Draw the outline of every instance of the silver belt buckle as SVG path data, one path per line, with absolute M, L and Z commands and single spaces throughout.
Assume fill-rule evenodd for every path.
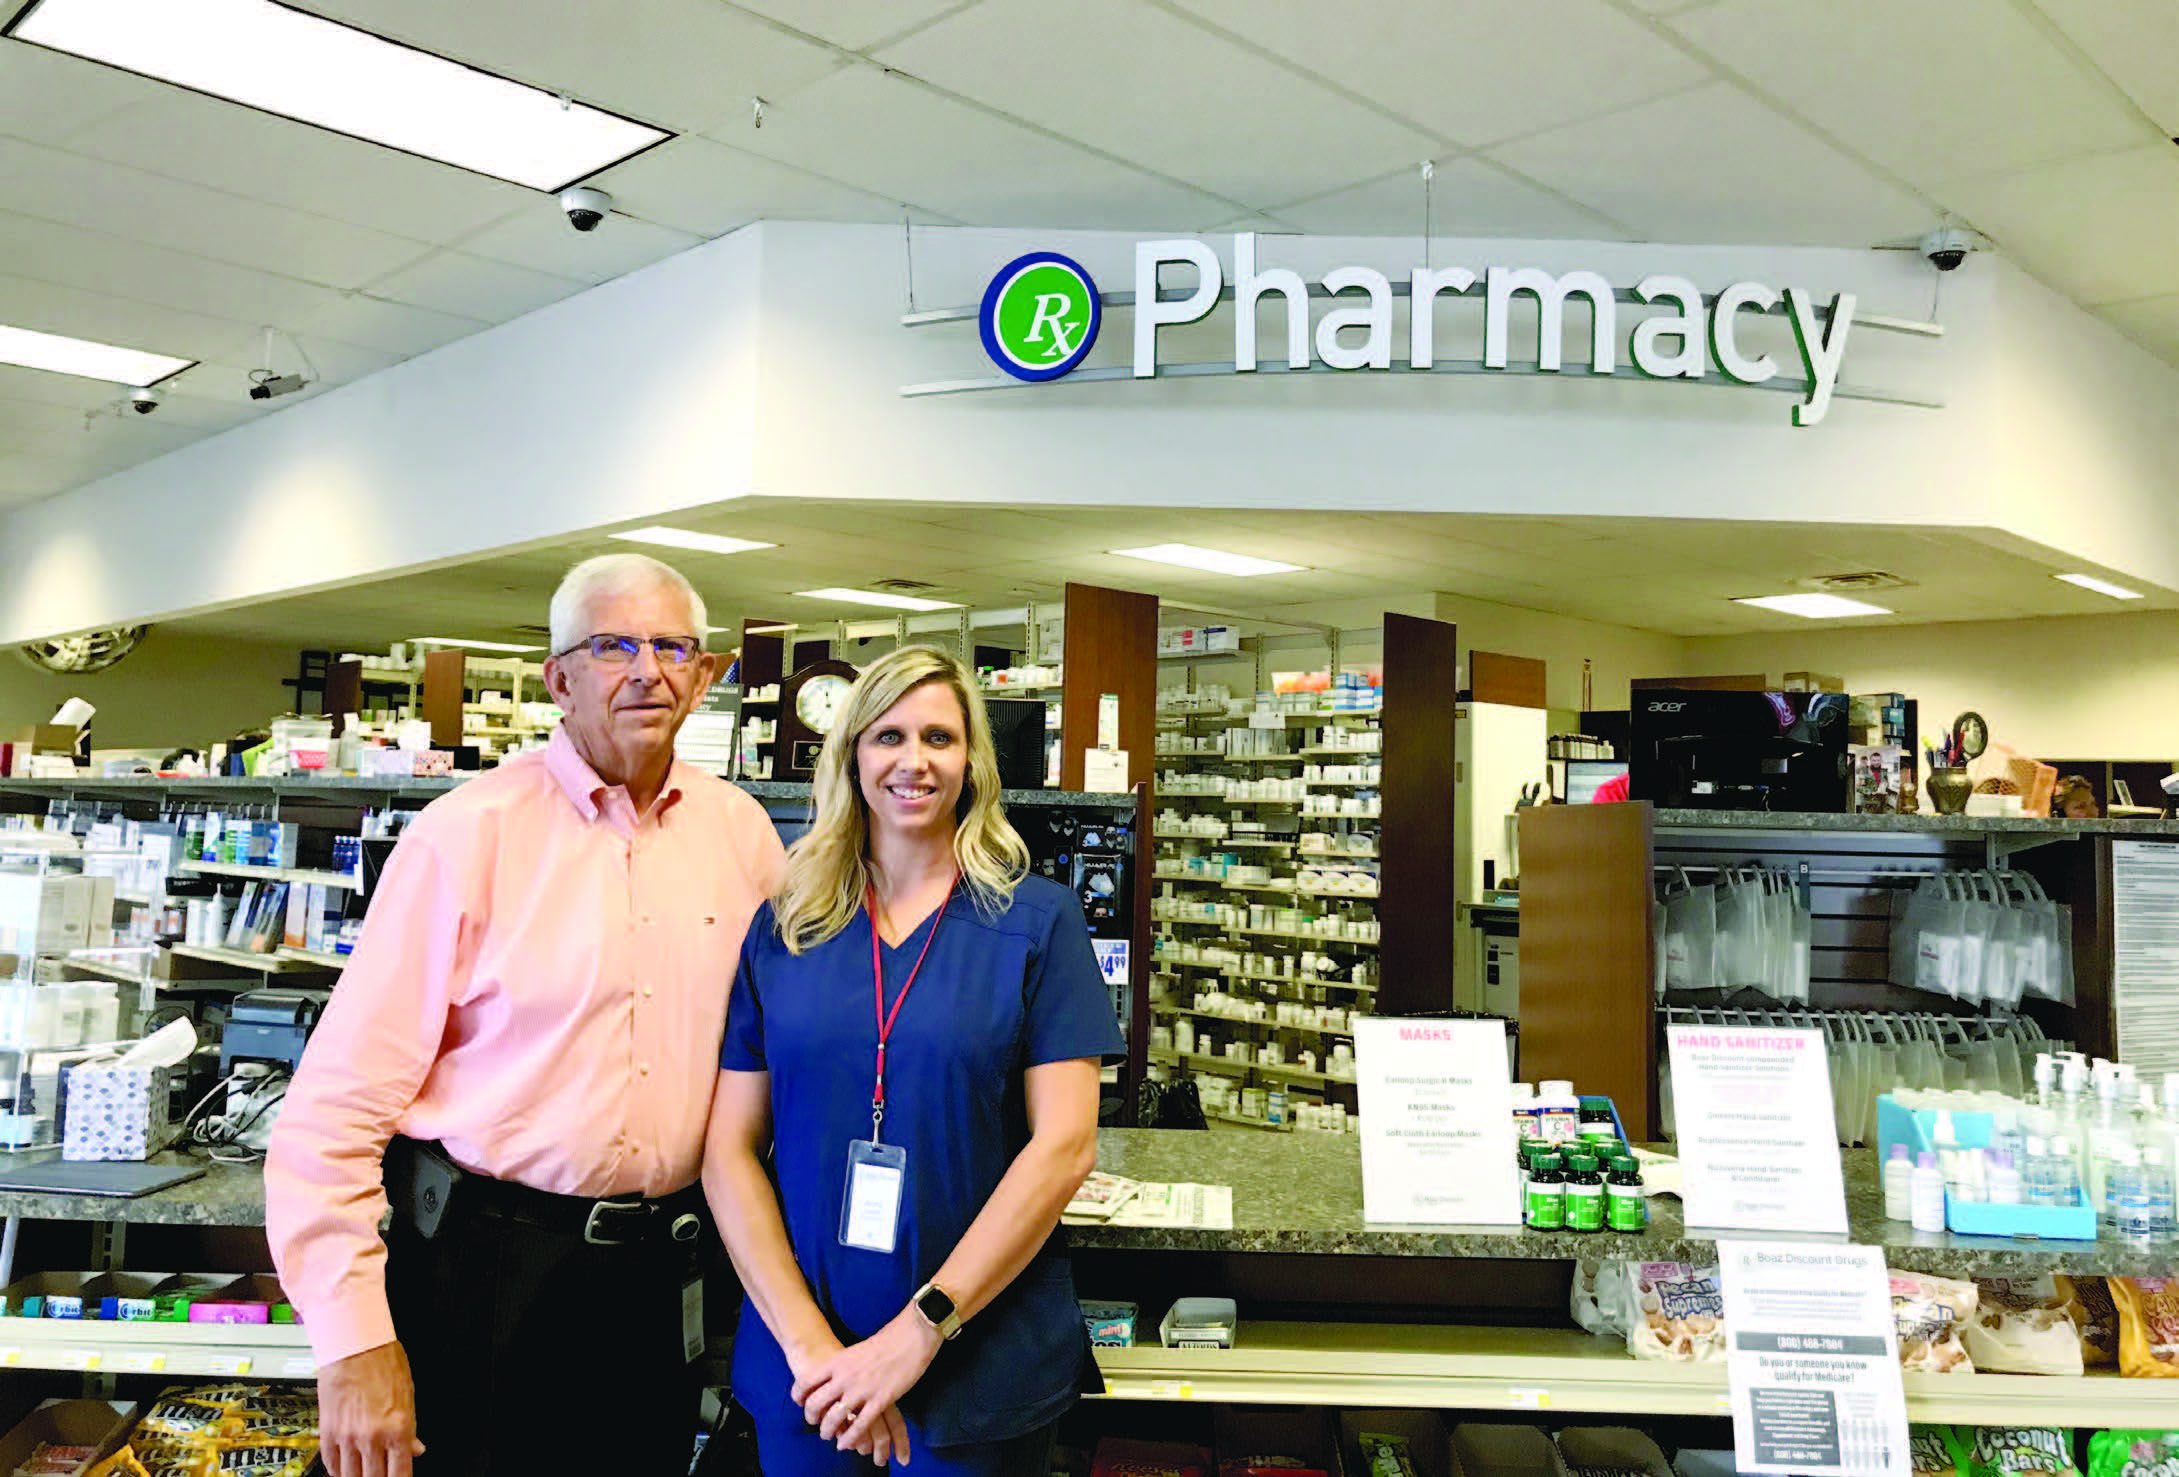
M 601 1200 L 593 1203 L 584 1223 L 583 1239 L 587 1244 L 604 1246 L 625 1245 L 636 1237 L 610 1238 L 600 1233 L 600 1218 L 607 1212 L 637 1212 L 647 1220 L 652 1208 L 647 1202 L 624 1203 Z

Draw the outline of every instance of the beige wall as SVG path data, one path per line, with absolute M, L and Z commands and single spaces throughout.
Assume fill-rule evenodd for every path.
M 1661 633 L 1561 616 L 1449 594 L 1436 595 L 1435 618 L 1457 624 L 1462 658 L 1475 649 L 1544 660 L 1547 665 L 1547 699 L 1550 709 L 1573 712 L 1582 709 L 1582 662 L 1592 662 L 1592 708 L 1608 710 L 1627 708 L 1630 679 L 1679 674 L 1686 670 L 1687 644 L 1682 638 Z
M 1968 709 L 1987 718 L 1993 741 L 2027 754 L 2056 757 L 2161 760 L 2179 758 L 2179 612 L 2144 613 L 1886 628 L 1838 628 L 1801 633 L 1692 639 L 1686 642 L 1690 675 L 1761 671 L 1775 679 L 1788 670 L 1813 670 L 1842 676 L 1851 692 L 1898 691 L 1920 700 L 1925 734 Z
M 0 730 L 46 720 L 70 696 L 80 696 L 98 708 L 92 730 L 95 748 L 202 747 L 264 722 L 294 707 L 293 689 L 280 684 L 298 671 L 297 647 L 170 633 L 155 626 L 132 655 L 106 671 L 82 676 L 57 676 L 31 666 L 12 648 L 0 652 Z

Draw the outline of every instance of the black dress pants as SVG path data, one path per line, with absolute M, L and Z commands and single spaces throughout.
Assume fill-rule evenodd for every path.
M 576 1236 L 474 1212 L 450 1217 L 430 1241 L 399 1224 L 389 1233 L 388 1296 L 395 1328 L 409 1360 L 417 1392 L 419 1438 L 428 1449 L 415 1468 L 419 1477 L 480 1477 L 608 1471 L 633 1477 L 682 1477 L 688 1470 L 697 1420 L 696 1389 L 681 1343 L 681 1288 L 693 1265 L 688 1247 L 657 1234 L 631 1246 L 593 1246 Z

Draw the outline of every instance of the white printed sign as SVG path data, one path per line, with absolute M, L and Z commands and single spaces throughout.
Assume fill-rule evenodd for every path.
M 1718 1248 L 1728 1330 L 1727 1374 L 1734 1421 L 1736 1466 L 1740 1472 L 1808 1477 L 1905 1477 L 1909 1470 L 1906 1408 L 1886 1269 L 1880 1249 L 1860 1246 L 1719 1241 Z
M 1363 1017 L 1354 1022 L 1365 1220 L 1372 1223 L 1518 1225 L 1521 1221 L 1505 1032 L 1503 1022 Z
M 1683 1180 L 1682 1196 L 1687 1226 L 1750 1230 L 1845 1233 L 1848 1227 L 1824 1039 L 1820 1031 L 1676 1024 L 1668 1033 L 1675 1118 Z

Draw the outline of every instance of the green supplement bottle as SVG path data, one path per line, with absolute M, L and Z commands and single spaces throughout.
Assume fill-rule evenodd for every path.
M 1605 1224 L 1604 1183 L 1596 1159 L 1588 1154 L 1569 1155 L 1566 1175 L 1564 1219 L 1566 1229 L 1578 1232 L 1599 1232 Z
M 1608 1150 L 1616 1150 L 1622 1143 L 1609 1097 L 1586 1096 L 1581 1098 L 1578 1116 L 1578 1131 L 1580 1139 L 1595 1153 L 1602 1155 Z
M 1545 1154 L 1532 1159 L 1526 1194 L 1526 1218 L 1528 1226 L 1535 1230 L 1559 1230 L 1566 1226 L 1567 1187 L 1557 1154 Z
M 1606 1213 L 1608 1228 L 1614 1232 L 1636 1234 L 1646 1231 L 1648 1224 L 1647 1206 L 1638 1165 L 1629 1158 L 1614 1161 L 1606 1186 Z

